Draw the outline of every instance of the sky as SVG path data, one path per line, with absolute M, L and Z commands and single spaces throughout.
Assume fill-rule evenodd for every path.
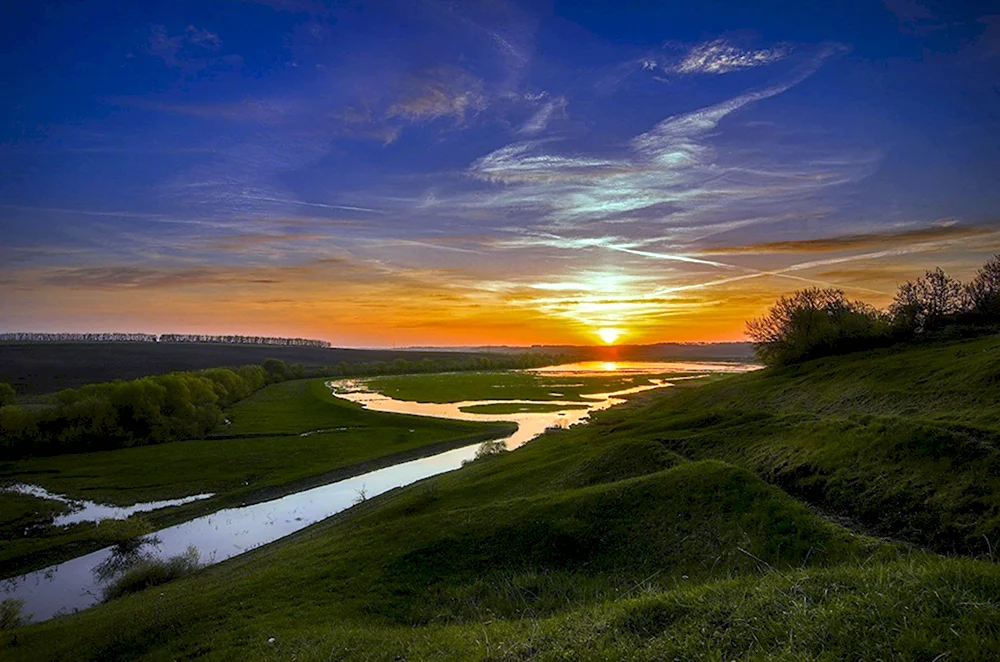
M 1000 4 L 903 0 L 836 2 L 550 2 L 409 0 L 393 2 L 294 0 L 129 2 L 12 0 L 0 14 L 0 331 L 123 331 L 273 335 L 324 339 L 341 346 L 592 344 L 609 335 L 628 343 L 742 340 L 746 319 L 763 314 L 777 297 L 805 287 L 838 287 L 854 298 L 886 306 L 899 285 L 936 266 L 966 280 L 1000 245 Z

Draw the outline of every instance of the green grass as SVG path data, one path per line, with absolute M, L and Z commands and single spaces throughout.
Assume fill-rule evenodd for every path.
M 495 404 L 475 405 L 467 406 L 458 408 L 461 412 L 494 415 L 522 413 L 545 413 L 562 411 L 587 409 L 587 405 L 579 405 L 567 404 L 563 405 L 555 404 L 527 403 L 493 403 Z
M 168 443 L 102 452 L 30 459 L 0 465 L 0 482 L 28 482 L 74 498 L 120 505 L 182 497 L 202 493 L 216 493 L 216 497 L 145 515 L 159 528 L 226 507 L 277 496 L 375 467 L 367 466 L 378 458 L 433 451 L 468 444 L 511 433 L 510 425 L 472 423 L 366 411 L 359 406 L 333 397 L 320 380 L 301 380 L 272 385 L 234 406 L 229 414 L 233 423 L 222 430 L 227 435 L 249 435 Z M 62 527 L 32 527 L 31 535 L 23 535 L 28 523 L 42 524 L 47 512 L 33 512 L 45 503 L 31 497 L 0 494 L 0 528 L 5 540 L 0 546 L 0 564 L 4 564 L 4 576 L 42 566 L 96 547 L 95 524 L 83 523 Z
M 1000 339 L 991 338 L 915 348 L 877 351 L 824 359 L 785 369 L 763 371 L 690 389 L 668 390 L 652 397 L 658 402 L 638 418 L 610 413 L 617 434 L 653 437 L 669 449 L 691 459 L 721 459 L 746 468 L 832 514 L 845 515 L 869 530 L 949 552 L 972 554 L 991 553 L 1000 539 Z
M 2 492 L 0 496 L 0 513 L 2 513 L 2 522 L 0 522 L 0 541 L 7 541 L 24 536 L 35 530 L 46 527 L 55 515 L 65 512 L 68 508 L 67 504 L 61 502 L 10 492 Z
M 651 376 L 623 376 L 619 375 L 595 376 L 554 376 L 525 372 L 479 372 L 475 373 L 450 373 L 378 377 L 365 380 L 370 389 L 397 399 L 419 402 L 457 402 L 471 400 L 581 400 L 581 395 L 611 392 L 648 384 Z
M 1000 567 L 987 560 L 949 557 L 856 532 L 871 526 L 903 521 L 930 541 L 961 540 L 993 524 L 992 432 L 999 400 L 982 385 L 1000 341 L 993 340 L 851 356 L 644 395 L 622 407 L 598 413 L 590 425 L 549 433 L 523 447 L 378 497 L 289 537 L 173 582 L 70 616 L 0 634 L 0 657 L 7 659 L 173 659 L 422 660 L 632 660 L 992 660 L 1000 656 Z M 851 531 L 822 516 L 833 509 L 856 517 Z M 906 382 L 925 369 L 937 379 Z M 852 373 L 865 374 L 864 384 L 853 384 Z

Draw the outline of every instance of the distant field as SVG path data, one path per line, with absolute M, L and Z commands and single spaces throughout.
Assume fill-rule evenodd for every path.
M 580 400 L 581 395 L 617 391 L 650 384 L 650 376 L 629 376 L 618 374 L 603 376 L 552 376 L 526 372 L 503 372 L 448 373 L 404 376 L 386 376 L 373 378 L 367 381 L 370 389 L 397 399 L 419 402 L 455 402 L 471 400 Z
M 234 345 L 220 344 L 100 343 L 69 342 L 65 343 L 0 343 L 0 381 L 12 384 L 19 393 L 29 395 L 46 393 L 65 388 L 73 388 L 89 383 L 119 379 L 130 379 L 169 372 L 261 363 L 270 358 L 282 360 L 290 365 L 300 363 L 306 366 L 326 366 L 344 362 L 367 362 L 390 361 L 395 359 L 420 360 L 427 358 L 461 358 L 469 355 L 453 352 L 336 349 L 331 348 Z

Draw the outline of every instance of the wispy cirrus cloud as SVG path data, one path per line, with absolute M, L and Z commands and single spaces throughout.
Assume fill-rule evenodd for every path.
M 940 241 L 978 237 L 994 236 L 1000 234 L 1000 224 L 974 225 L 962 225 L 952 221 L 923 227 L 901 229 L 897 231 L 876 232 L 823 237 L 810 239 L 779 241 L 746 244 L 735 246 L 723 246 L 706 248 L 699 251 L 700 255 L 730 254 L 819 253 L 865 249 L 878 246 Z
M 386 112 L 386 118 L 400 118 L 414 122 L 422 122 L 444 117 L 451 117 L 460 122 L 464 120 L 468 114 L 473 114 L 484 110 L 488 103 L 483 84 L 481 80 L 462 70 L 453 68 L 441 68 L 413 74 L 407 84 L 407 91 L 397 100 L 390 105 Z
M 780 47 L 756 50 L 741 48 L 722 39 L 717 39 L 694 46 L 674 70 L 682 74 L 721 74 L 764 66 L 784 59 L 788 54 L 788 48 Z
M 721 37 L 687 46 L 683 46 L 683 56 L 651 54 L 639 60 L 639 67 L 645 71 L 684 75 L 695 75 L 700 74 L 717 75 L 753 69 L 779 62 L 789 57 L 792 50 L 789 45 L 778 45 L 768 48 L 757 49 L 743 46 Z M 667 45 L 673 50 L 683 45 L 673 43 Z
M 565 115 L 565 111 L 567 106 L 567 99 L 563 96 L 559 96 L 555 98 L 546 100 L 547 94 L 540 95 L 543 100 L 540 107 L 531 116 L 517 131 L 518 134 L 531 136 L 539 133 L 545 130 L 555 114 L 560 114 Z
M 579 229 L 588 223 L 647 223 L 677 225 L 689 212 L 703 218 L 723 215 L 724 209 L 736 204 L 749 211 L 751 201 L 786 201 L 865 176 L 877 155 L 860 153 L 819 154 L 791 165 L 768 161 L 768 153 L 758 151 L 758 163 L 728 160 L 716 150 L 714 132 L 723 119 L 744 107 L 781 94 L 813 74 L 824 61 L 841 50 L 831 45 L 822 49 L 779 84 L 739 95 L 719 103 L 668 117 L 645 132 L 633 137 L 627 143 L 582 151 L 557 150 L 561 143 L 543 139 L 515 141 L 472 162 L 467 173 L 479 181 L 504 185 L 502 189 L 476 191 L 471 203 L 494 209 L 530 209 L 540 225 L 560 229 Z

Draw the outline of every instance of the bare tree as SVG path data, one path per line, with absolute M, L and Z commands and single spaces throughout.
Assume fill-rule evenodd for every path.
M 996 254 L 977 271 L 973 279 L 966 287 L 966 295 L 969 312 L 978 317 L 991 321 L 1000 319 L 1000 254 Z
M 945 323 L 947 319 L 965 311 L 966 307 L 966 290 L 960 282 L 950 277 L 941 268 L 936 268 L 932 271 L 926 271 L 924 277 L 900 286 L 894 301 L 890 308 L 890 312 L 898 327 L 915 332 L 922 332 L 936 329 Z

